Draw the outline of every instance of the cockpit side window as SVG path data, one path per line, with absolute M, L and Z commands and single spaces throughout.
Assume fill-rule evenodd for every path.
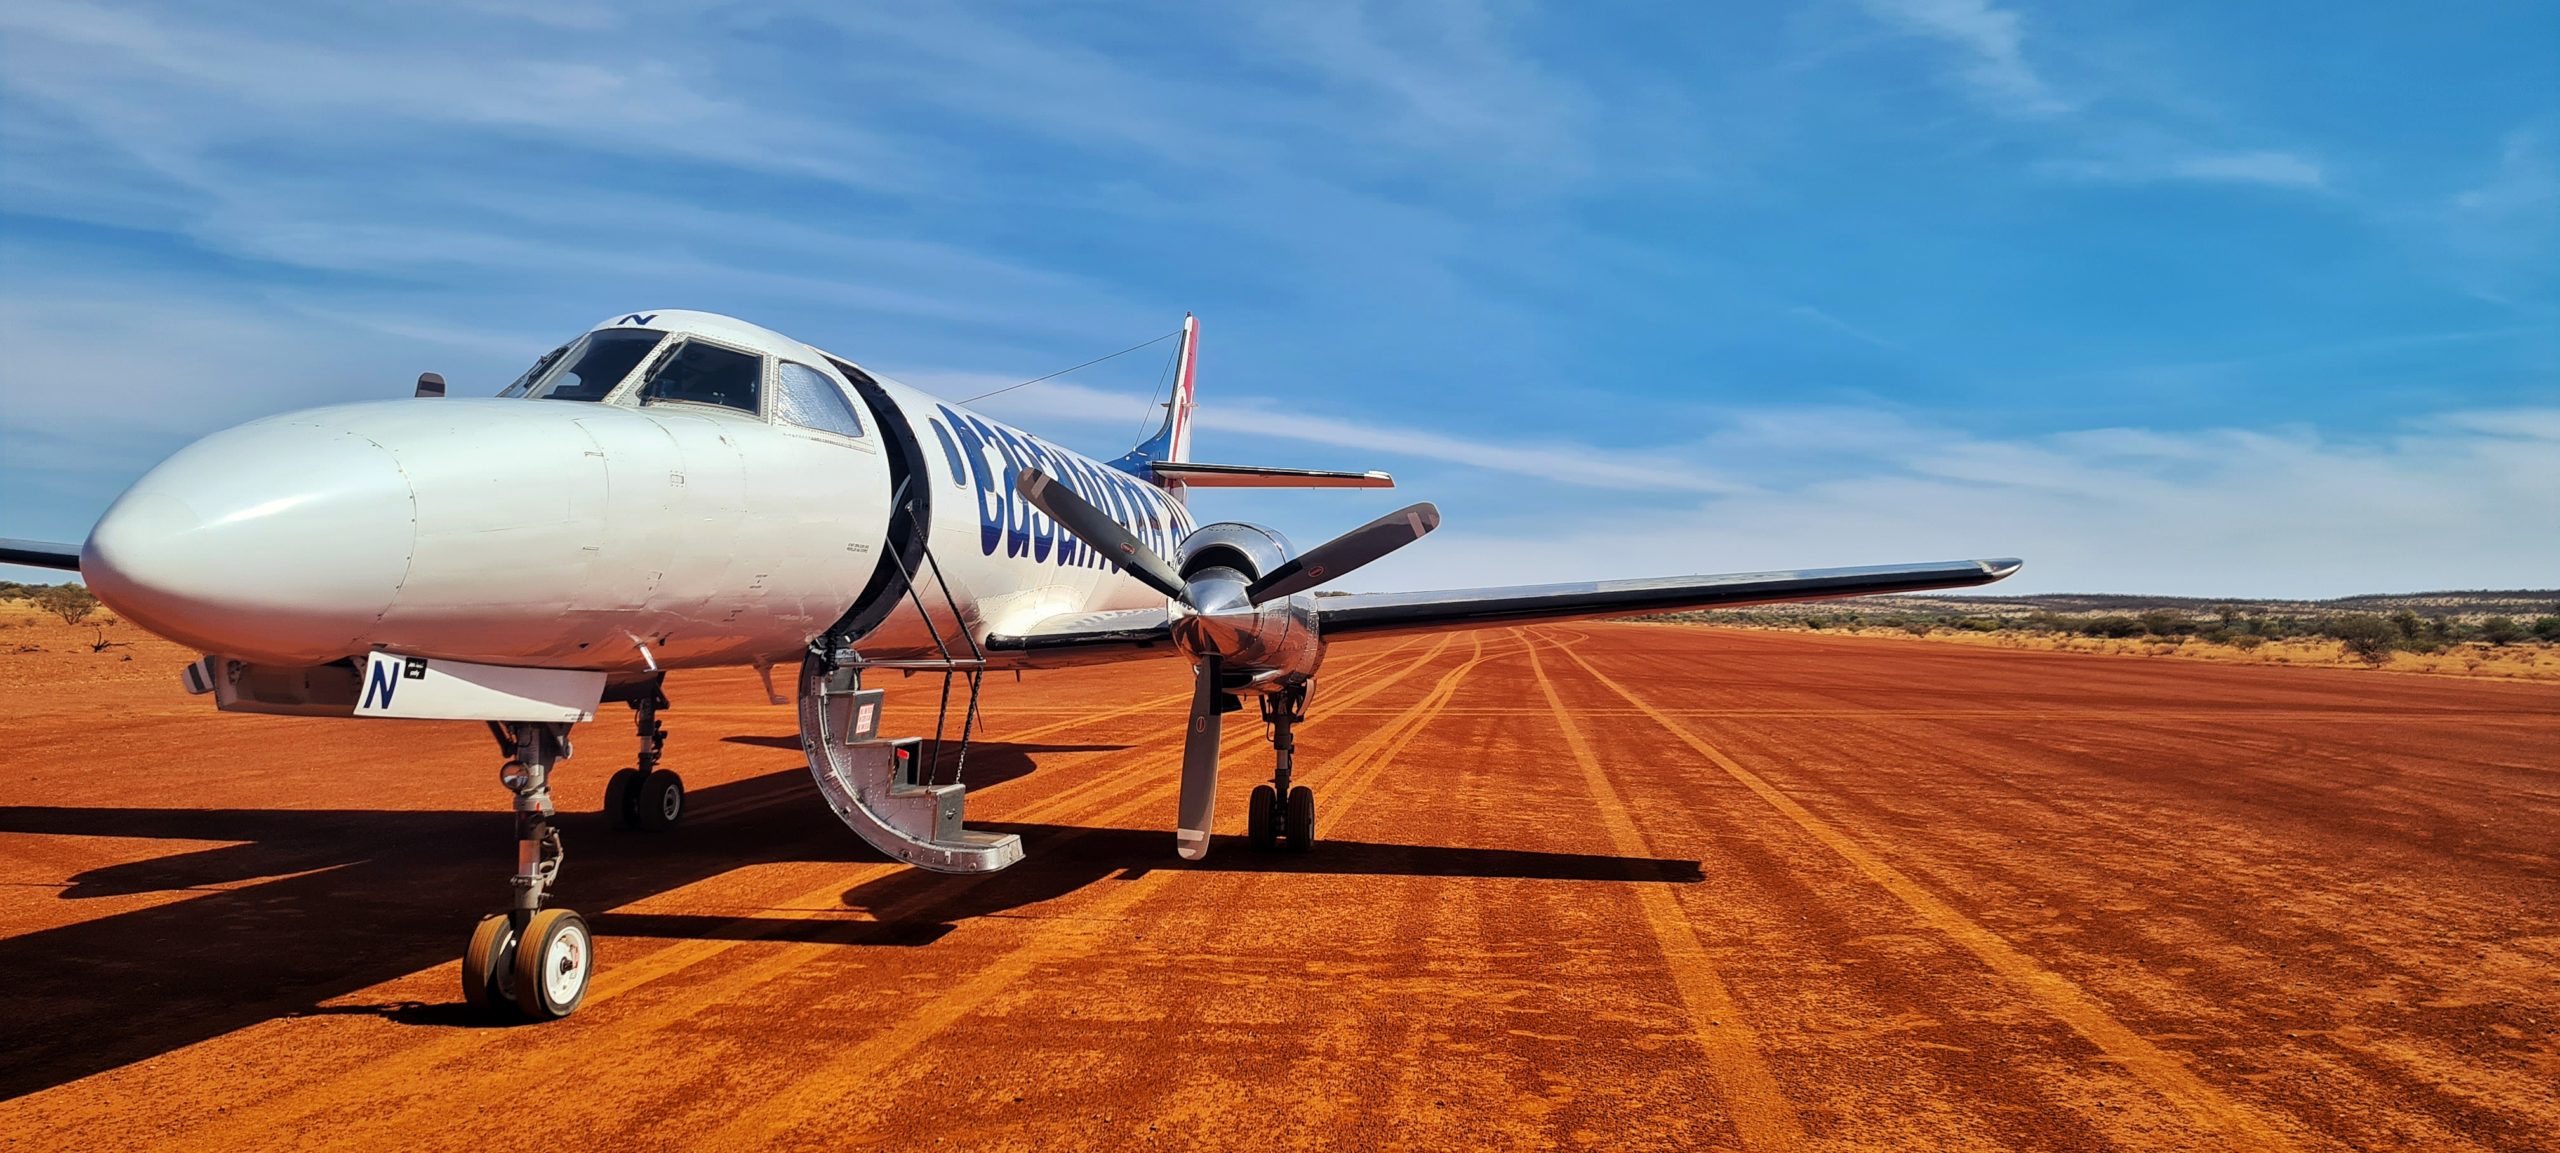
M 862 423 L 837 385 L 816 369 L 784 360 L 778 365 L 775 410 L 778 419 L 791 424 L 848 437 L 863 436 Z
M 758 412 L 763 363 L 762 357 L 691 339 L 658 362 L 640 393 L 641 404 L 680 402 L 723 406 L 750 413 Z
M 530 397 L 562 400 L 595 401 L 605 398 L 666 336 L 657 331 L 608 329 L 589 333 L 553 358 L 547 371 L 538 363 L 539 379 L 523 392 Z
M 499 397 L 516 397 L 524 395 L 537 380 L 568 351 L 570 345 L 563 345 L 545 354 L 513 382 L 499 393 Z

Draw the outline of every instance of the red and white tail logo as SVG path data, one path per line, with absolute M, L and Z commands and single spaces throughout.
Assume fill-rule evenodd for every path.
M 1186 312 L 1178 354 L 1169 430 L 1170 434 L 1163 460 L 1173 463 L 1190 461 L 1190 425 L 1194 405 L 1198 325 L 1196 317 Z

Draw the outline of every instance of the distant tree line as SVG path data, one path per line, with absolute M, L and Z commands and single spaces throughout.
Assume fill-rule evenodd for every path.
M 1922 636 L 1941 629 L 1990 633 L 2004 631 L 2183 644 L 2189 640 L 2252 649 L 2274 639 L 2322 639 L 2340 642 L 2351 653 L 2373 664 L 2386 663 L 2394 652 L 2434 654 L 2468 642 L 2495 645 L 2560 643 L 2560 604 L 2550 613 L 2526 621 L 2507 615 L 2421 614 L 2406 608 L 2388 613 L 2353 612 L 2271 613 L 2233 607 L 2197 612 L 2158 608 L 2139 612 L 2065 613 L 2042 608 L 2021 614 L 1972 614 L 1865 608 L 1716 610 L 1671 614 L 1656 618 L 1812 629 L 1898 629 Z

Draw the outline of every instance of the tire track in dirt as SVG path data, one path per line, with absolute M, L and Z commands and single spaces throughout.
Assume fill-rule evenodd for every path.
M 238 1149 L 251 1133 L 274 1134 L 352 1099 L 417 1098 L 435 1086 L 484 1077 L 487 1067 L 463 1068 L 465 1052 L 506 1047 L 521 1036 L 511 1030 L 458 1030 L 271 1100 L 232 1109 L 214 1126 L 185 1134 L 172 1148 Z M 580 1017 L 588 1017 L 594 1006 L 705 964 L 741 946 L 774 939 L 795 923 L 843 914 L 839 895 L 855 885 L 908 868 L 900 862 L 882 861 L 860 867 L 763 910 L 709 930 L 697 938 L 658 949 L 598 972 Z M 1160 778 L 1137 778 L 1129 788 L 1112 788 L 1128 775 L 1108 772 L 1061 784 L 1063 790 L 1006 817 L 1013 822 L 1098 819 L 1092 805 L 1109 805 L 1099 816 L 1124 815 L 1169 791 Z M 1014 733 L 1007 739 L 1018 742 L 1069 732 L 1088 725 L 1187 703 L 1188 691 Z M 776 976 L 837 945 L 798 945 L 756 967 L 760 977 Z M 1451 642 L 1445 635 L 1426 652 L 1375 684 L 1356 690 L 1362 700 L 1395 684 L 1423 666 Z M 1411 642 L 1400 642 L 1335 675 L 1356 676 L 1388 663 Z M 691 997 L 696 1009 L 740 996 L 740 983 L 726 982 Z M 370 1146 L 363 1131 L 341 1127 L 325 1138 L 330 1147 Z M 893 922 L 908 909 L 893 906 L 877 911 L 871 920 Z M 577 1056 L 554 1052 L 561 1059 L 543 1064 L 576 1064 Z M 1133 790 L 1141 795 L 1113 806 L 1110 801 Z M 572 1018 L 578 1026 L 592 1027 L 593 1022 Z M 1152 749 L 1125 760 L 1155 755 Z M 929 890 L 908 904 L 929 899 Z M 541 1048 L 527 1054 L 540 1061 Z
M 1646 714 L 1652 721 L 1884 888 L 1931 926 L 1952 939 L 2174 1106 L 2194 1124 L 2229 1148 L 2277 1151 L 2298 1147 L 2288 1133 L 2214 1089 L 2185 1064 L 2116 1020 L 2093 996 L 1968 917 L 1865 846 L 1760 777 L 1569 650 L 1560 650 L 1596 682 Z
M 927 1005 L 903 1019 L 874 1030 L 867 1041 L 733 1112 L 730 1123 L 692 1143 L 696 1149 L 764 1148 L 813 1118 L 851 1119 L 827 1107 L 839 1103 L 847 1085 L 863 1085 L 871 1098 L 884 1098 L 904 1084 L 893 1065 L 1021 979 L 1045 968 L 1084 957 L 1143 902 L 1195 874 L 1163 868 L 1120 883 L 1107 897 L 1069 911 L 1075 919 L 1062 931 L 1044 932 L 997 958 L 979 973 L 931 997 Z M 1353 763 L 1343 786 L 1335 791 L 1336 803 L 1348 802 L 1377 777 L 1382 765 L 1416 737 L 1475 668 L 1488 660 L 1479 637 L 1472 657 L 1442 676 L 1426 696 L 1346 750 L 1341 761 Z M 1406 666 L 1407 673 L 1422 666 L 1419 660 Z
M 1762 1053 L 1758 1034 L 1736 1002 L 1675 897 L 1666 886 L 1644 885 L 1635 887 L 1639 910 L 1671 973 L 1689 1017 L 1692 1039 L 1705 1055 L 1709 1072 L 1746 1148 L 1782 1151 L 1802 1147 L 1805 1138 L 1793 1105 L 1779 1087 Z M 1564 705 L 1533 644 L 1529 651 L 1532 674 L 1585 784 L 1613 848 L 1624 857 L 1648 858 L 1655 856 L 1570 710 Z

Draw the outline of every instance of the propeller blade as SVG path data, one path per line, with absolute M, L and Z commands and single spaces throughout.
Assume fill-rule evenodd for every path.
M 1141 543 L 1135 536 L 1081 496 L 1034 467 L 1021 471 L 1015 487 L 1026 500 L 1076 537 L 1119 565 L 1126 573 L 1176 601 L 1185 599 L 1185 584 L 1176 568 Z
M 1438 527 L 1441 519 L 1434 504 L 1423 502 L 1400 509 L 1316 547 L 1262 576 L 1246 589 L 1248 599 L 1255 605 L 1304 591 L 1340 577 L 1421 538 Z
M 1179 797 L 1177 852 L 1185 860 L 1203 859 L 1208 851 L 1219 757 L 1221 725 L 1217 694 L 1221 659 L 1213 654 L 1201 654 L 1197 670 L 1195 692 L 1185 743 Z

